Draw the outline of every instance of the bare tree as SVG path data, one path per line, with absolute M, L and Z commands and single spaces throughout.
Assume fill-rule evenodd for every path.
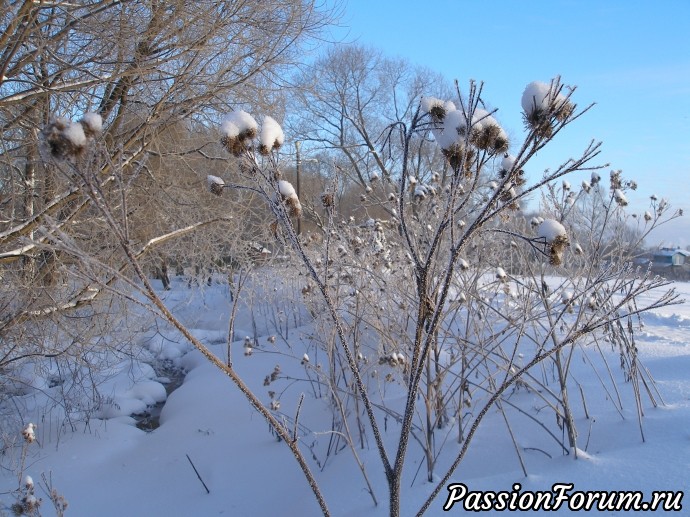
M 443 91 L 445 81 L 440 75 L 422 67 L 414 67 L 404 60 L 387 58 L 374 49 L 355 45 L 331 48 L 298 79 L 294 102 L 299 114 L 289 116 L 292 138 L 304 141 L 321 151 L 329 149 L 349 179 L 365 189 L 379 178 L 387 185 L 401 170 L 401 141 L 395 138 L 386 140 L 385 130 L 393 124 L 409 119 L 416 108 L 419 97 L 428 91 Z M 414 148 L 415 158 L 408 166 L 418 171 L 442 170 L 443 162 L 438 149 L 427 145 L 424 151 Z M 424 140 L 415 140 L 414 145 L 422 145 Z M 381 152 L 383 147 L 390 152 Z
M 0 30 L 0 123 L 3 135 L 0 151 L 0 361 L 4 381 L 27 360 L 63 356 L 76 365 L 83 349 L 75 345 L 108 333 L 118 321 L 112 287 L 133 271 L 99 208 L 93 205 L 93 189 L 113 206 L 129 246 L 146 271 L 167 269 L 172 259 L 208 266 L 222 262 L 233 231 L 244 226 L 239 209 L 235 220 L 225 204 L 220 211 L 215 196 L 205 190 L 208 174 L 226 170 L 227 164 L 213 158 L 219 147 L 208 128 L 226 110 L 247 100 L 276 100 L 284 71 L 295 63 L 333 14 L 314 2 L 297 0 L 204 2 L 119 0 L 92 0 L 84 2 L 4 2 Z M 69 315 L 91 316 L 102 325 L 87 335 Z M 243 237 L 253 239 L 258 233 L 250 229 Z M 194 230 L 207 229 L 206 236 Z

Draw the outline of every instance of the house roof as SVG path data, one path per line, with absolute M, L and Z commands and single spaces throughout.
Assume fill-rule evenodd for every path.
M 686 257 L 690 257 L 690 252 L 679 248 L 674 249 L 668 248 L 662 248 L 653 252 L 654 257 L 671 256 L 678 254 L 680 254 Z

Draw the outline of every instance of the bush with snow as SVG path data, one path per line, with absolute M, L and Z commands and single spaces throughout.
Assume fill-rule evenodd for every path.
M 299 233 L 290 217 L 303 214 L 295 187 L 283 178 L 278 148 L 285 142 L 282 130 L 272 118 L 265 116 L 261 130 L 251 115 L 242 111 L 233 112 L 221 122 L 221 141 L 234 163 L 232 183 L 208 174 L 208 189 L 247 191 L 266 206 L 266 233 L 281 248 L 282 263 L 262 272 L 291 285 L 295 296 L 279 310 L 261 302 L 266 292 L 241 292 L 252 322 L 273 319 L 272 333 L 282 338 L 268 341 L 259 333 L 233 344 L 233 329 L 220 356 L 168 309 L 170 299 L 162 300 L 146 275 L 136 252 L 120 217 L 120 197 L 111 205 L 97 197 L 104 224 L 119 236 L 133 279 L 126 284 L 187 340 L 235 386 L 292 453 L 322 509 L 326 507 L 311 460 L 328 460 L 337 450 L 350 449 L 363 486 L 374 502 L 385 478 L 391 515 L 399 515 L 402 487 L 416 478 L 420 456 L 426 481 L 434 484 L 420 513 L 444 490 L 486 419 L 499 414 L 512 431 L 513 409 L 528 416 L 547 440 L 547 454 L 578 453 L 577 423 L 580 415 L 569 403 L 573 380 L 568 371 L 573 350 L 605 339 L 614 343 L 626 374 L 645 384 L 647 372 L 637 367 L 630 307 L 641 313 L 646 307 L 635 304 L 639 297 L 665 285 L 661 279 L 633 274 L 629 266 L 584 267 L 577 269 L 560 268 L 573 223 L 568 218 L 579 209 L 565 175 L 590 170 L 589 161 L 598 153 L 595 145 L 528 185 L 524 169 L 553 133 L 570 124 L 573 107 L 556 80 L 550 86 L 533 82 L 523 95 L 527 133 L 513 155 L 507 154 L 510 144 L 494 113 L 485 110 L 480 88 L 472 84 L 467 95 L 453 103 L 426 96 L 413 120 L 389 128 L 390 156 L 384 157 L 398 168 L 383 176 L 386 190 L 359 181 L 367 202 L 356 220 L 337 213 L 330 185 L 322 199 L 325 211 L 313 210 L 318 239 Z M 163 398 L 155 379 L 139 379 L 125 390 L 115 389 L 102 399 L 102 416 L 114 416 L 117 408 L 127 412 Z M 446 161 L 442 174 L 412 168 L 431 131 Z M 543 217 L 527 219 L 520 209 L 520 200 L 537 191 L 544 193 Z M 61 138 L 73 147 L 81 141 L 63 121 L 46 133 L 46 140 Z M 311 318 L 305 322 L 287 316 L 283 307 L 303 305 Z M 314 398 L 331 412 L 322 418 L 324 411 L 299 411 Z M 233 345 L 250 357 L 232 363 Z M 653 307 L 673 302 L 673 295 L 661 294 Z M 308 394 L 295 403 L 288 394 L 292 388 Z M 358 459 L 365 447 L 381 461 Z M 612 174 L 621 191 L 633 186 Z M 239 373 L 259 369 L 256 378 L 244 379 Z M 378 468 L 377 482 L 372 485 L 368 472 Z M 378 198 L 380 191 L 391 192 L 392 201 Z M 514 451 L 521 458 L 526 449 L 515 445 Z M 372 178 L 371 170 L 365 170 L 359 178 Z M 588 259 L 584 256 L 573 259 L 577 266 Z M 266 359 L 274 369 L 266 376 Z M 641 408 L 639 391 L 633 407 Z M 524 396 L 508 397 L 524 388 Z M 540 396 L 538 412 L 532 396 Z

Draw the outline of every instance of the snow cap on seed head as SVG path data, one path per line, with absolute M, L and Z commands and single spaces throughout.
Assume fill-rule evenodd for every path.
M 261 130 L 259 152 L 262 154 L 267 155 L 273 150 L 280 148 L 284 142 L 284 134 L 282 129 L 276 120 L 269 116 L 265 116 L 263 122 Z

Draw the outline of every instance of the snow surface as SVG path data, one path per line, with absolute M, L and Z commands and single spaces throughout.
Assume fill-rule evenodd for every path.
M 139 430 L 125 413 L 130 407 L 163 398 L 151 368 L 136 361 L 115 367 L 108 390 L 121 409 L 108 419 L 93 419 L 73 432 L 63 431 L 58 442 L 52 438 L 46 422 L 37 422 L 36 442 L 28 448 L 25 473 L 39 480 L 41 473 L 50 474 L 55 487 L 69 502 L 66 516 L 232 516 L 320 515 L 319 508 L 288 449 L 269 432 L 267 425 L 226 377 L 186 344 L 179 333 L 161 328 L 148 336 L 145 345 L 155 354 L 172 358 L 188 372 L 182 386 L 170 395 L 162 411 L 160 428 L 149 433 Z M 584 414 L 579 395 L 572 394 L 579 433 L 579 457 L 558 454 L 542 435 L 530 436 L 530 421 L 514 418 L 511 429 L 518 438 L 529 475 L 524 477 L 504 422 L 494 408 L 487 417 L 451 482 L 466 484 L 472 490 L 511 490 L 513 483 L 520 483 L 523 490 L 549 490 L 555 482 L 574 483 L 576 490 L 641 490 L 648 501 L 653 490 L 686 490 L 690 458 L 690 306 L 684 304 L 661 309 L 643 317 L 644 325 L 635 342 L 641 359 L 656 380 L 663 402 L 654 408 L 645 397 L 642 440 L 630 391 L 618 371 L 612 371 L 623 389 L 624 408 L 619 414 L 607 393 L 600 389 L 587 397 L 588 419 Z M 293 378 L 305 378 L 324 358 L 307 345 L 309 336 L 319 331 L 308 324 L 310 318 L 285 301 L 272 306 L 239 307 L 233 351 L 235 368 L 269 407 L 263 380 L 278 365 Z M 320 465 L 310 460 L 334 516 L 387 516 L 386 485 L 374 446 L 358 450 L 381 504 L 374 507 L 351 455 L 345 450 Z M 192 332 L 218 354 L 223 357 L 230 305 L 227 284 L 190 290 L 184 281 L 173 280 L 173 291 L 160 293 Z M 300 395 L 306 395 L 300 421 L 329 423 L 330 415 L 325 399 L 315 399 L 309 382 L 295 383 L 281 395 L 278 414 L 293 415 Z M 422 473 L 414 480 L 407 478 L 402 492 L 403 515 L 414 515 L 431 489 Z M 583 387 L 599 386 L 608 373 L 585 365 L 587 356 L 600 352 L 586 349 L 571 362 L 574 376 Z M 18 477 L 4 468 L 0 473 L 0 499 L 5 509 L 13 502 L 8 493 L 18 487 Z M 243 357 L 244 335 L 251 335 L 256 324 L 258 346 L 251 357 Z M 426 515 L 446 515 L 442 509 L 447 493 L 443 490 Z M 303 428 L 301 435 L 304 449 L 319 438 Z M 43 496 L 42 515 L 53 515 L 49 501 L 37 485 L 37 495 Z M 388 448 L 398 439 L 394 427 L 383 434 Z M 211 492 L 207 494 L 186 456 L 191 460 Z M 447 442 L 443 454 L 452 457 L 458 446 Z M 690 297 L 690 284 L 677 285 L 685 299 Z M 529 401 L 530 393 L 516 390 L 512 397 Z M 421 454 L 409 454 L 412 465 L 424 462 Z M 616 351 L 601 349 L 615 366 Z M 310 363 L 299 364 L 309 349 Z M 549 515 L 555 512 L 535 511 L 527 515 Z M 447 514 L 463 514 L 460 505 Z M 569 514 L 566 507 L 555 514 Z M 683 500 L 684 512 L 690 502 Z

